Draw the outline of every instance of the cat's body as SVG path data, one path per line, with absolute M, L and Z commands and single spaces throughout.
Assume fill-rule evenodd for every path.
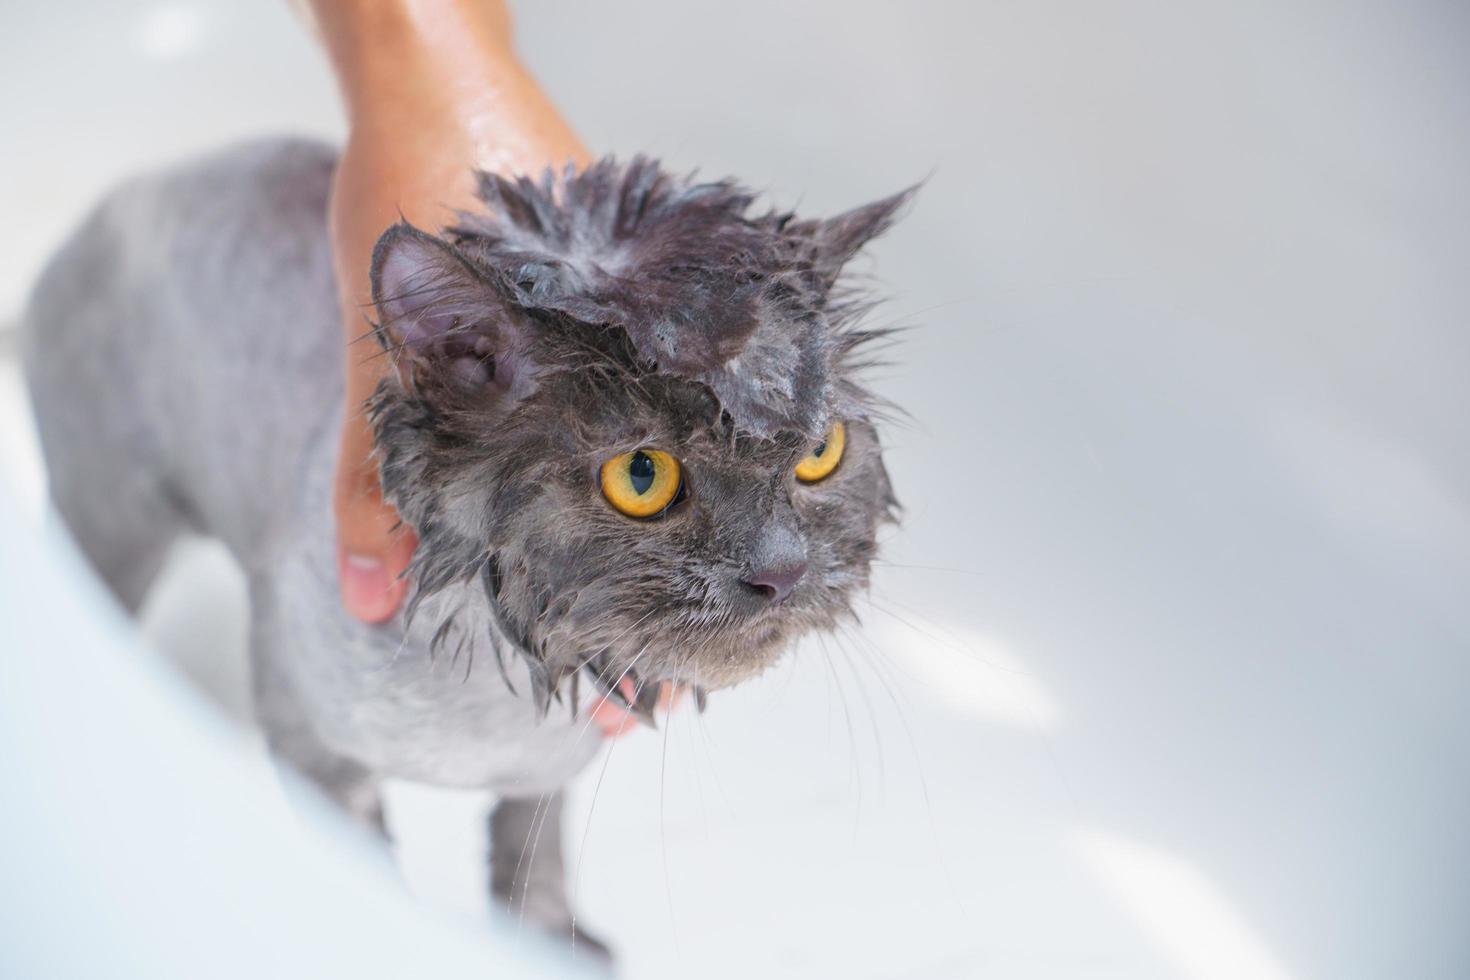
M 494 664 L 429 651 L 430 617 L 369 627 L 348 615 L 339 601 L 331 491 L 342 399 L 342 346 L 324 215 L 335 153 L 325 146 L 294 142 L 252 145 L 176 173 L 133 181 L 102 204 L 57 256 L 34 293 L 24 326 L 26 369 L 49 471 L 51 496 L 83 550 L 123 603 L 136 610 L 177 535 L 191 531 L 221 538 L 244 568 L 250 587 L 252 672 L 255 706 L 272 747 L 358 816 L 374 818 L 377 781 L 386 775 L 448 786 L 488 788 L 530 808 L 577 772 L 597 748 L 597 733 L 562 711 L 543 718 L 532 703 L 508 689 Z M 524 664 L 506 664 L 521 693 L 529 687 Z M 536 853 L 557 855 L 555 821 Z M 497 848 L 515 858 L 522 842 L 510 839 Z M 559 857 L 544 886 L 560 879 Z
M 612 576 L 568 577 L 602 553 L 585 541 L 544 571 L 533 562 L 565 545 L 551 533 L 484 546 L 470 573 L 430 563 L 457 547 L 450 533 L 467 522 L 413 497 L 435 471 L 423 467 L 422 412 L 441 404 L 406 381 L 376 407 L 388 493 L 423 532 L 418 581 L 434 580 L 417 615 L 370 627 L 351 618 L 339 603 L 331 499 L 342 399 L 342 349 L 325 216 L 335 152 L 319 144 L 281 141 L 244 146 L 167 174 L 133 181 L 110 196 L 60 251 L 37 287 L 24 321 L 25 362 L 55 502 L 85 553 L 126 607 L 137 609 L 174 538 L 187 531 L 221 538 L 241 564 L 250 584 L 252 668 L 257 712 L 273 748 L 360 817 L 376 817 L 378 780 L 399 777 L 447 786 L 491 788 L 503 798 L 491 823 L 496 893 L 527 905 L 527 915 L 555 929 L 569 925 L 556 824 L 559 788 L 591 758 L 599 737 L 568 709 L 546 711 L 546 692 L 562 692 L 583 649 L 561 637 L 583 638 L 605 618 L 576 606 Z M 809 557 L 830 566 L 830 578 L 811 584 L 842 596 L 866 574 L 872 527 L 891 504 L 884 478 L 867 513 L 828 546 L 810 524 L 842 499 L 776 483 L 747 544 L 721 544 L 764 557 L 800 545 L 800 577 Z M 708 670 L 746 676 L 771 658 L 765 651 L 736 670 L 740 631 L 776 639 L 831 619 L 827 597 L 796 594 L 786 611 L 721 606 L 708 616 L 711 634 L 726 628 L 735 638 L 709 657 Z M 637 528 L 597 499 L 578 500 L 609 535 L 695 533 L 692 515 Z M 850 472 L 830 492 L 882 477 L 870 428 L 851 422 Z M 619 636 L 600 638 L 612 688 L 647 650 L 622 656 Z M 708 381 L 668 381 L 685 397 L 740 402 L 735 389 Z M 514 867 L 543 797 L 551 802 L 543 839 L 518 873 Z M 397 314 L 418 318 L 390 340 L 407 349 L 438 323 L 417 307 Z M 710 469 L 695 485 L 715 500 L 725 484 L 738 489 L 739 471 Z M 539 363 L 517 379 L 516 399 L 556 381 Z M 507 383 L 512 358 L 498 347 L 486 381 Z M 558 576 L 571 582 L 560 606 L 539 583 Z M 529 620 L 518 612 L 517 590 L 542 595 Z M 721 416 L 732 447 L 742 430 L 739 409 Z M 802 435 L 759 451 L 800 456 Z M 739 601 L 759 604 L 770 594 L 746 583 Z M 692 678 L 666 666 L 650 680 Z M 497 555 L 521 555 L 506 573 L 494 562 Z M 498 542 L 496 525 L 484 522 L 484 541 Z M 612 626 L 621 610 L 603 599 Z M 378 277 L 394 274 L 388 254 Z M 818 374 L 820 391 L 839 390 Z M 519 491 L 502 485 L 495 501 Z M 531 316 L 527 300 L 512 315 Z M 394 297 L 380 290 L 380 310 Z

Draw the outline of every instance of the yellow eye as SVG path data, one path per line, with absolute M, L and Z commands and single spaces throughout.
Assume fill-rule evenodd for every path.
M 797 463 L 794 473 L 800 481 L 810 483 L 820 481 L 828 476 L 834 471 L 843 455 L 845 444 L 845 429 L 843 423 L 836 421 L 820 445 Z
M 667 453 L 652 449 L 641 449 L 633 452 L 620 454 L 608 460 L 601 466 L 600 475 L 601 489 L 606 498 L 617 510 L 626 515 L 639 518 L 654 516 L 672 504 L 678 494 L 681 483 L 680 467 L 676 459 Z

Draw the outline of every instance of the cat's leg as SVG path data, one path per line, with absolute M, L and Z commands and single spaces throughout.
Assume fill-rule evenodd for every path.
M 252 680 L 255 714 L 274 757 L 298 771 L 353 818 L 387 839 L 378 775 L 367 767 L 328 748 L 316 733 L 308 713 L 277 664 L 280 657 L 307 656 L 308 651 L 293 649 L 269 620 L 269 604 L 260 586 L 251 588 L 253 619 L 251 633 Z
M 136 615 L 186 520 L 158 474 L 159 466 L 129 422 L 67 388 L 68 378 L 54 378 L 47 370 L 58 367 L 48 362 L 31 365 L 32 394 L 48 472 L 49 495 L 80 550 L 126 611 Z
M 561 790 L 542 797 L 505 797 L 499 800 L 490 814 L 491 890 L 495 902 L 516 920 L 523 920 L 571 939 L 574 954 L 602 962 L 611 961 L 611 953 L 604 943 L 588 933 L 580 922 L 575 922 L 568 900 L 562 829 L 563 800 Z
M 79 548 L 122 606 L 131 614 L 137 614 L 184 523 L 178 512 L 167 502 L 162 494 L 134 484 L 136 479 L 93 480 L 94 474 L 74 472 L 52 457 L 51 496 Z
M 268 742 L 277 760 L 288 764 L 352 817 L 386 841 L 388 837 L 382 806 L 380 780 L 375 773 L 355 761 L 330 752 L 311 733 L 298 730 L 268 729 Z
M 49 495 L 82 552 L 127 611 L 137 613 L 177 534 L 187 525 L 179 498 L 165 481 L 168 457 L 162 452 L 145 364 L 157 359 L 147 352 L 157 324 L 140 312 L 135 290 L 127 291 L 122 270 L 133 267 L 123 249 L 125 241 L 97 216 L 50 261 L 22 317 L 20 339 L 27 384 L 48 475 Z

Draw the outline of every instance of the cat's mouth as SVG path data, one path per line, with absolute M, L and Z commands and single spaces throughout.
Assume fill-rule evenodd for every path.
M 671 685 L 691 692 L 702 705 L 708 692 L 748 681 L 774 665 L 801 635 L 831 626 L 841 611 L 833 605 L 840 593 L 805 582 L 802 587 L 777 601 L 711 603 L 708 597 L 686 603 L 619 609 L 617 616 L 577 614 L 558 606 L 527 629 L 515 630 L 516 623 L 501 615 L 501 630 L 523 654 L 531 667 L 533 693 L 543 710 L 570 693 L 576 703 L 578 690 L 590 693 L 651 723 L 661 689 Z M 492 613 L 498 613 L 501 584 L 497 562 L 487 562 L 486 592 L 492 599 Z
M 690 690 L 701 707 L 708 692 L 749 680 L 776 662 L 796 637 L 787 618 L 779 616 L 761 616 L 681 649 L 677 643 L 661 649 L 645 645 L 628 654 L 618 655 L 610 651 L 584 658 L 583 673 L 600 693 L 610 701 L 651 722 L 661 686 L 667 684 Z

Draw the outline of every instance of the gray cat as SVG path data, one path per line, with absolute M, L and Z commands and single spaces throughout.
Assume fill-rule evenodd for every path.
M 249 577 L 254 704 L 272 748 L 360 819 L 380 823 L 378 783 L 383 776 L 496 791 L 490 875 L 494 894 L 549 930 L 570 931 L 559 830 L 560 790 L 598 748 L 576 711 L 579 679 L 648 716 L 662 680 L 707 691 L 756 675 L 805 631 L 832 627 L 867 581 L 878 527 L 895 508 L 873 423 L 879 407 L 855 378 L 863 345 L 882 334 L 855 326 L 868 305 L 839 281 L 845 262 L 892 221 L 908 192 L 822 222 L 750 213 L 753 197 L 733 183 L 677 179 L 643 158 L 535 181 L 480 177 L 484 208 L 436 237 L 402 223 L 384 233 L 373 255 L 374 334 L 395 367 L 370 403 L 385 494 L 420 536 L 405 612 L 381 627 L 352 620 L 338 602 L 331 496 L 342 397 L 341 340 L 325 217 L 335 152 L 310 142 L 257 142 L 118 189 L 83 224 L 45 270 L 24 317 L 24 358 L 56 504 L 89 559 L 125 607 L 136 611 L 175 537 L 189 531 L 222 539 Z

